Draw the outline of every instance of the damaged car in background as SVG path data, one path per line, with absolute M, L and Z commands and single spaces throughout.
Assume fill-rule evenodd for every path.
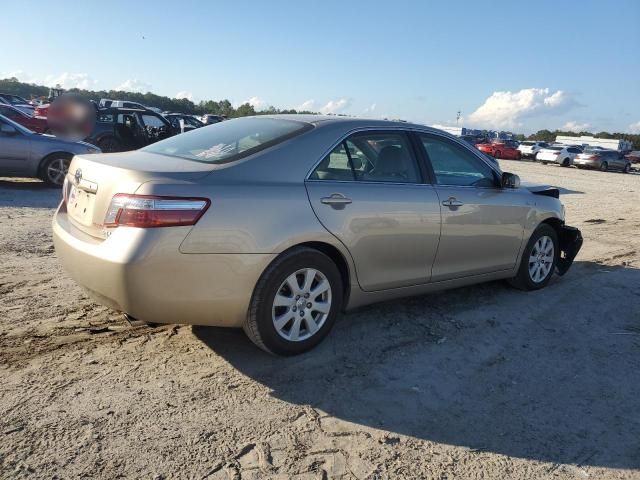
M 340 313 L 366 304 L 503 278 L 519 289 L 533 291 L 547 286 L 554 273 L 565 275 L 582 245 L 581 231 L 566 225 L 558 188 L 521 186 L 518 176 L 502 171 L 473 146 L 439 130 L 403 122 L 306 115 L 268 115 L 235 119 L 179 135 L 126 154 L 76 155 L 63 186 L 63 200 L 52 219 L 56 252 L 68 272 L 95 300 L 133 318 L 149 322 L 242 327 L 253 342 L 265 351 L 282 355 L 298 354 L 314 347 L 328 334 Z

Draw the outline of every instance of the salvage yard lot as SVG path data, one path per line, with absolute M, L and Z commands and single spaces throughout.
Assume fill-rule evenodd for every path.
M 640 176 L 577 170 L 517 161 L 500 161 L 503 170 L 519 174 L 523 180 L 561 186 L 569 224 L 580 227 L 586 242 L 573 267 L 564 278 L 555 277 L 547 289 L 524 294 L 498 282 L 377 305 L 343 316 L 325 342 L 305 356 L 276 359 L 257 349 L 240 331 L 188 326 L 131 327 L 116 313 L 91 302 L 65 274 L 55 257 L 49 223 L 60 194 L 36 181 L 0 178 L 0 478 L 301 478 L 598 478 L 640 478 Z

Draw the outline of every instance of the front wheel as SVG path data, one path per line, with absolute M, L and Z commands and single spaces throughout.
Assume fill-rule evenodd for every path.
M 523 254 L 517 275 L 508 282 L 513 286 L 522 290 L 534 290 L 542 288 L 547 285 L 551 278 L 559 257 L 558 237 L 556 232 L 550 225 L 542 224 L 533 232 Z
M 52 154 L 45 159 L 42 164 L 40 174 L 41 179 L 47 184 L 51 186 L 62 186 L 70 164 L 72 156 L 70 154 L 62 153 L 58 153 L 56 154 Z
M 342 307 L 343 287 L 340 273 L 334 262 L 326 255 L 316 250 L 308 248 L 294 248 L 276 259 L 263 274 L 254 290 L 248 314 L 243 326 L 244 331 L 256 345 L 267 352 L 279 355 L 295 355 L 310 350 L 323 340 L 331 329 Z
M 623 173 L 627 174 L 630 173 L 631 169 L 631 165 L 630 163 L 626 163 L 624 168 L 623 171 Z
M 501 153 L 500 151 L 496 151 L 494 157 L 494 158 L 499 159 L 501 158 Z
M 569 158 L 565 158 L 562 163 L 562 167 L 569 167 L 570 165 L 570 160 Z
M 606 172 L 608 169 L 608 164 L 607 162 L 603 162 L 600 167 L 600 170 L 604 172 Z

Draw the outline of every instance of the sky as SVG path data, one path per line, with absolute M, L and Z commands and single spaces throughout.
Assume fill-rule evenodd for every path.
M 459 126 L 503 129 L 530 134 L 542 128 L 640 133 L 640 0 L 580 1 L 429 1 L 327 0 L 284 1 L 168 1 L 50 2 L 27 0 L 3 4 L 3 37 L 12 40 L 0 55 L 0 78 L 14 76 L 25 82 L 91 89 L 118 89 L 194 99 L 229 99 L 235 106 L 248 101 L 258 110 L 271 106 L 377 118 L 403 119 L 426 124 L 455 125 L 460 110 Z

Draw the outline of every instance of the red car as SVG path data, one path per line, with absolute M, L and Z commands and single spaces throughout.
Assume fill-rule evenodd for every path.
M 506 159 L 514 159 L 518 160 L 521 159 L 521 152 L 515 148 L 508 145 L 504 143 L 484 143 L 476 145 L 479 150 L 495 158 Z
M 49 127 L 46 119 L 33 117 L 12 106 L 4 104 L 0 104 L 0 114 L 21 125 L 37 133 L 45 133 Z
M 640 151 L 632 151 L 625 155 L 625 158 L 629 160 L 633 163 L 640 163 Z

